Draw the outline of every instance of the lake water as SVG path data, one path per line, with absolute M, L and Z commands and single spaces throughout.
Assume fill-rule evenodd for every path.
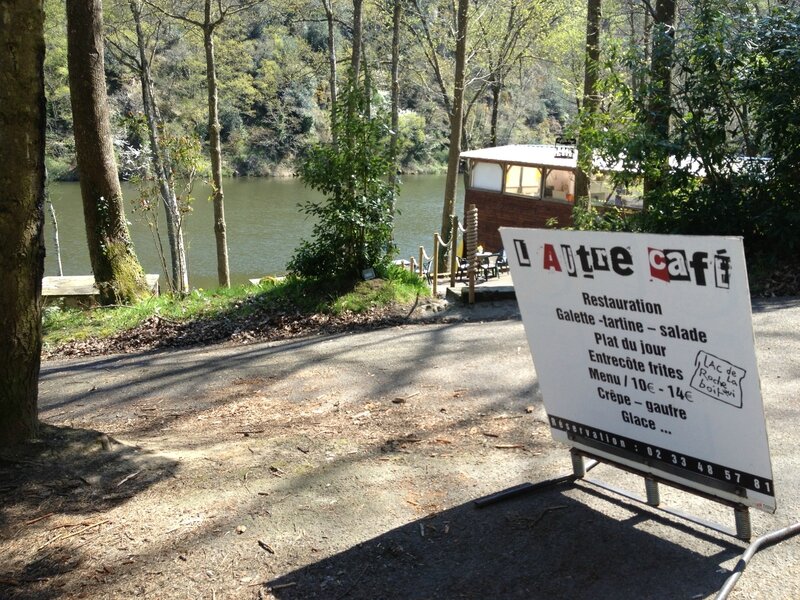
M 248 279 L 271 274 L 283 274 L 287 263 L 301 239 L 310 239 L 313 224 L 297 207 L 304 202 L 322 197 L 305 187 L 298 179 L 256 178 L 229 179 L 224 182 L 226 218 L 231 278 L 233 284 L 245 283 Z M 440 226 L 445 180 L 443 175 L 404 176 L 398 203 L 399 213 L 396 218 L 395 239 L 401 257 L 417 256 L 419 246 L 424 245 L 428 254 L 432 254 L 432 235 Z M 91 273 L 83 219 L 79 185 L 75 183 L 52 183 L 49 190 L 58 222 L 63 271 L 65 275 L 85 275 Z M 193 212 L 186 217 L 185 224 L 190 283 L 194 287 L 217 287 L 217 277 L 212 207 L 208 189 L 196 185 Z M 131 201 L 137 194 L 132 187 L 123 185 L 127 214 L 137 254 L 146 272 L 163 274 L 151 233 L 131 210 Z M 46 213 L 46 247 L 45 275 L 58 275 L 50 214 Z M 463 189 L 459 189 L 456 214 L 463 215 Z M 166 245 L 166 228 L 162 225 L 163 238 Z

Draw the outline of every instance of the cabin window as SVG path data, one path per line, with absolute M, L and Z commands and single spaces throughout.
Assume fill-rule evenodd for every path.
M 535 197 L 540 197 L 541 185 L 541 174 L 538 168 L 525 166 L 513 165 L 508 167 L 506 174 L 504 191 L 508 194 L 514 194 Z
M 499 192 L 502 192 L 503 174 L 502 167 L 498 164 L 485 162 L 477 162 L 473 164 L 471 171 L 471 188 L 476 189 Z
M 544 198 L 551 198 L 555 200 L 570 201 L 574 201 L 575 180 L 575 176 L 573 172 L 554 169 L 547 172 Z
M 503 191 L 503 167 L 495 163 L 476 162 L 472 166 L 472 176 L 471 188 L 478 190 L 486 190 L 492 192 L 499 192 Z

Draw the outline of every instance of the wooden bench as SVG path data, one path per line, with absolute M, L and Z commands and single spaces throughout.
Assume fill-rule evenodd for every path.
M 95 284 L 95 280 L 93 275 L 79 276 L 47 276 L 42 279 L 42 296 L 44 304 L 59 302 L 71 306 L 88 306 L 97 304 L 99 292 Z M 148 287 L 154 295 L 159 295 L 159 274 L 145 274 Z

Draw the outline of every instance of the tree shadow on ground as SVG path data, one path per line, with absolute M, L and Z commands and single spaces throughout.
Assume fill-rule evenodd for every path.
M 728 574 L 719 564 L 740 554 L 742 547 L 677 523 L 613 497 L 602 496 L 602 500 L 617 505 L 624 516 L 614 518 L 593 509 L 583 500 L 600 495 L 576 496 L 577 487 L 566 485 L 478 509 L 473 503 L 466 503 L 396 529 L 330 557 L 287 574 L 265 584 L 274 597 L 283 600 L 346 598 L 350 600 L 379 598 L 411 600 L 436 599 L 541 599 L 564 598 L 665 599 L 706 597 L 722 587 Z M 645 532 L 647 522 L 675 528 L 698 539 L 691 548 Z
M 103 525 L 109 520 L 91 516 L 103 514 L 173 474 L 177 466 L 175 461 L 123 444 L 96 430 L 53 426 L 42 423 L 37 440 L 0 452 L 0 539 L 9 550 L 0 569 L 0 597 L 27 597 L 46 598 L 58 596 L 56 591 L 19 595 L 18 585 L 44 580 L 72 569 L 81 557 L 71 548 L 76 536 Z M 47 539 L 35 549 L 15 543 L 15 539 L 30 526 L 48 531 L 41 539 Z

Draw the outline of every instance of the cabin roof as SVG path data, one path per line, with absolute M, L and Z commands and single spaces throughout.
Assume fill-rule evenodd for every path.
M 478 149 L 462 152 L 460 157 L 472 160 L 502 164 L 542 167 L 550 169 L 561 169 L 575 171 L 577 167 L 577 148 L 569 145 L 534 145 L 510 145 Z M 769 158 L 740 156 L 727 165 L 732 173 L 740 173 L 745 171 L 766 174 Z M 592 167 L 597 171 L 604 172 L 625 171 L 637 171 L 637 165 L 625 164 L 623 157 L 612 163 L 595 156 Z M 674 157 L 670 157 L 670 167 L 684 169 L 701 178 L 706 176 L 705 170 L 699 160 L 688 158 L 679 161 Z
M 465 151 L 461 153 L 461 157 L 479 161 L 569 170 L 575 170 L 577 166 L 577 152 L 574 146 L 540 145 L 509 145 Z

